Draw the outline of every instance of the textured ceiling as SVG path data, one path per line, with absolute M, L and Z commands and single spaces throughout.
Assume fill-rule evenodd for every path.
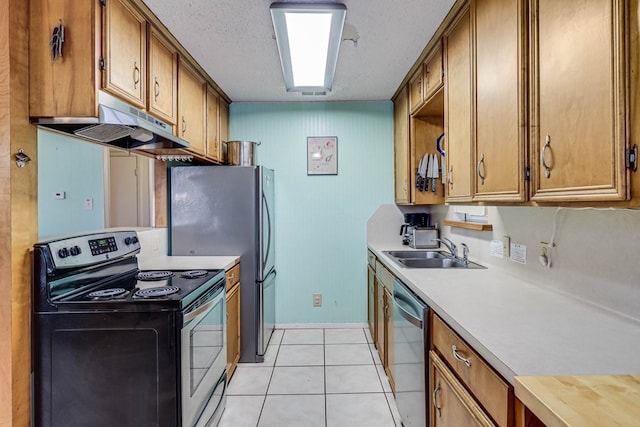
M 453 4 L 455 0 L 343 0 L 347 8 L 346 22 L 332 91 L 323 96 L 310 96 L 285 91 L 269 8 L 272 0 L 144 0 L 149 7 L 234 102 L 259 101 L 353 101 L 390 99 L 407 73 L 418 57 Z

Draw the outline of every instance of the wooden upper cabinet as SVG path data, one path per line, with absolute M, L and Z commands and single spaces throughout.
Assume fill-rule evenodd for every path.
M 177 133 L 179 137 L 186 140 L 190 145 L 189 150 L 200 155 L 205 155 L 206 125 L 206 84 L 204 80 L 196 71 L 193 67 L 184 61 L 180 60 L 178 68 L 178 116 Z
M 526 81 L 525 77 L 526 51 L 525 15 L 523 11 L 523 0 L 473 0 L 472 5 L 472 14 L 475 20 L 474 30 L 475 62 L 475 159 L 474 200 L 483 201 L 504 201 L 517 202 L 526 200 L 525 173 L 526 149 Z
M 177 51 L 154 27 L 150 27 L 149 31 L 148 70 L 148 108 L 150 113 L 167 122 L 172 125 L 176 125 L 177 103 Z
M 625 0 L 573 1 L 530 0 L 531 58 L 531 153 L 532 201 L 542 201 L 621 200 L 627 197 L 627 173 L 624 160 L 626 140 L 626 71 Z
M 222 156 L 222 160 L 226 160 L 224 158 L 226 154 L 226 149 L 224 148 L 229 139 L 229 103 L 221 96 L 219 99 L 219 139 L 221 143 L 221 148 L 223 151 Z
M 442 50 L 438 46 L 427 58 L 414 73 L 408 84 L 409 88 L 409 101 L 411 114 L 415 113 L 422 108 L 424 104 L 443 84 L 443 73 Z
M 473 134 L 472 121 L 472 76 L 470 15 L 469 8 L 465 7 L 459 17 L 445 34 L 444 38 L 446 71 L 445 102 L 446 177 L 447 181 L 445 197 L 446 201 L 464 202 L 471 201 L 472 197 L 471 154 L 471 139 Z
M 423 64 L 421 64 L 418 70 L 414 74 L 410 80 L 408 84 L 409 88 L 409 96 L 410 112 L 413 113 L 419 109 L 422 105 L 424 100 L 424 75 Z
M 405 86 L 394 100 L 394 171 L 395 193 L 395 202 L 398 204 L 406 204 L 410 203 L 410 186 L 412 181 L 409 166 L 409 107 L 408 103 L 409 93 L 409 86 Z
M 222 156 L 221 143 L 219 137 L 219 101 L 220 97 L 212 87 L 208 86 L 207 89 L 207 127 L 206 150 L 206 157 L 216 161 L 222 161 Z
M 140 108 L 146 108 L 146 21 L 144 17 L 124 0 L 107 0 L 104 12 L 104 31 L 103 40 L 104 46 L 103 51 L 105 66 L 103 81 L 104 89 Z
M 98 0 L 79 2 L 75 0 L 30 0 L 29 53 L 29 115 L 33 117 L 95 117 L 97 113 L 97 91 L 100 85 L 100 73 L 99 64 L 102 21 L 102 11 Z M 62 55 L 53 62 L 52 58 L 50 42 L 54 28 L 62 23 L 68 30 L 65 35 L 65 42 L 62 47 Z
M 423 95 L 424 100 L 427 101 L 443 84 L 443 70 L 442 51 L 440 47 L 437 47 L 426 60 L 424 64 L 424 80 L 425 82 L 423 86 L 424 90 Z

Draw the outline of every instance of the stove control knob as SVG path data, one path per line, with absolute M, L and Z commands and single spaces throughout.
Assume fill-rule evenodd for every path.
M 129 245 L 138 243 L 139 240 L 138 240 L 137 236 L 134 236 L 130 237 L 126 237 L 124 240 L 125 245 L 129 246 Z
M 81 248 L 78 246 L 74 246 L 70 248 L 70 253 L 72 256 L 76 256 L 80 254 L 81 252 Z
M 61 258 L 66 258 L 68 255 L 69 257 L 69 250 L 66 248 L 62 248 L 58 250 L 58 256 Z

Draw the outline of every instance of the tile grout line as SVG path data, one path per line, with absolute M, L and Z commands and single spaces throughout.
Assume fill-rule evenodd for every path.
M 279 352 L 281 343 L 279 343 L 278 342 L 276 354 L 274 359 L 271 374 L 267 386 L 264 397 L 263 402 L 258 418 L 256 425 L 256 427 L 258 427 L 266 404 L 266 400 L 268 395 L 268 391 L 272 381 L 275 370 L 277 359 Z M 284 332 L 283 330 L 283 335 L 281 338 L 280 342 L 281 342 L 284 337 Z M 267 349 L 268 351 L 268 347 L 267 345 Z
M 323 328 L 323 333 L 322 331 L 323 339 L 323 365 L 324 387 L 324 423 L 325 427 L 328 427 L 328 416 L 327 393 L 327 386 L 326 363 L 326 329 Z

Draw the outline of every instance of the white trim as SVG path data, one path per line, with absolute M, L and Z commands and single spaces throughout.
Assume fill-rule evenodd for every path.
M 341 329 L 356 328 L 368 328 L 368 323 L 364 322 L 364 323 L 275 323 L 275 329 L 317 329 L 321 328 L 326 329 L 336 329 L 343 328 Z

